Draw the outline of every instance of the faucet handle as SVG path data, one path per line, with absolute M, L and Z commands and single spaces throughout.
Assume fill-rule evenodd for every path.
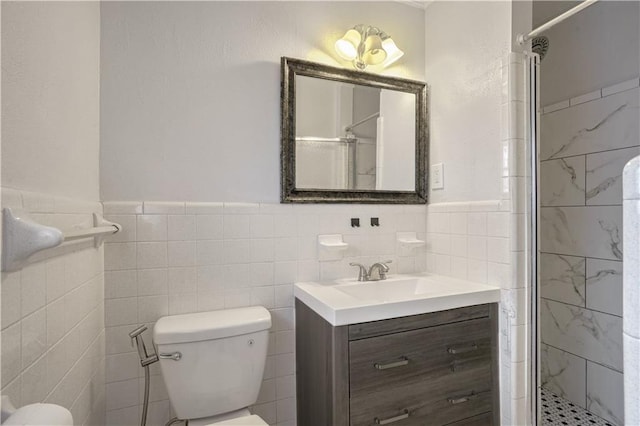
M 386 261 L 377 262 L 378 265 L 382 266 L 385 273 L 389 271 L 389 266 L 387 265 L 394 262 L 391 260 L 384 260 Z
M 354 262 L 350 262 L 350 266 L 355 266 L 359 267 L 359 270 L 358 281 L 367 281 L 368 279 L 368 274 L 367 270 L 365 266 L 359 263 Z
M 386 261 L 383 261 L 374 263 L 371 267 L 368 272 L 368 279 L 377 281 L 378 280 L 382 280 L 386 279 L 386 275 L 390 269 L 387 263 L 392 263 L 391 259 Z M 375 272 L 377 272 L 377 278 Z

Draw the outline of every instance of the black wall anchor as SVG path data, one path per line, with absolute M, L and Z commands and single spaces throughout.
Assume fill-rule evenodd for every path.
M 351 227 L 360 227 L 360 219 L 358 218 L 351 218 Z

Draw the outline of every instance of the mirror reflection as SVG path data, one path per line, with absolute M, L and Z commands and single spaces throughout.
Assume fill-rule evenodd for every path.
M 411 93 L 370 86 L 296 75 L 295 80 L 296 88 L 295 111 L 296 123 L 295 140 L 296 164 L 295 187 L 301 189 L 342 190 L 370 190 L 415 191 L 416 116 L 416 95 Z
M 427 201 L 427 160 L 428 144 L 426 83 L 418 81 L 338 68 L 303 60 L 283 57 L 281 63 L 282 80 L 281 93 L 281 201 L 287 203 L 371 203 L 422 204 Z

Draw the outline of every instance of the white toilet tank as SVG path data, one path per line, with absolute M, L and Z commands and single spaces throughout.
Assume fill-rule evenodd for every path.
M 250 307 L 164 317 L 159 319 L 154 327 L 153 339 L 160 357 L 160 366 L 170 400 L 178 419 L 192 419 L 213 416 L 247 407 L 256 401 L 262 380 L 268 345 L 268 331 L 271 326 L 270 312 L 263 307 Z M 173 356 L 176 360 L 165 356 Z

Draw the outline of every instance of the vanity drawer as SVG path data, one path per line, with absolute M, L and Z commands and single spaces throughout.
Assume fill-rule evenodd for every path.
M 412 330 L 417 329 L 431 327 L 474 319 L 491 317 L 490 305 L 477 305 L 443 311 L 389 319 L 349 325 L 349 340 L 356 340 Z
M 407 385 L 400 384 L 394 387 L 383 387 L 379 391 L 352 397 L 350 401 L 350 426 L 370 426 L 380 424 L 386 424 L 396 426 L 439 426 L 466 419 L 491 411 L 493 404 L 493 393 L 491 389 L 492 374 L 490 366 L 460 373 L 455 380 L 449 377 L 441 377 L 434 380 L 425 380 Z M 483 425 L 492 424 L 490 420 Z
M 488 317 L 474 320 L 409 331 L 349 342 L 349 365 L 350 395 L 354 396 L 400 385 L 404 385 L 419 381 L 430 382 L 437 379 L 455 378 L 468 371 L 491 369 L 492 348 L 491 344 L 492 322 Z

